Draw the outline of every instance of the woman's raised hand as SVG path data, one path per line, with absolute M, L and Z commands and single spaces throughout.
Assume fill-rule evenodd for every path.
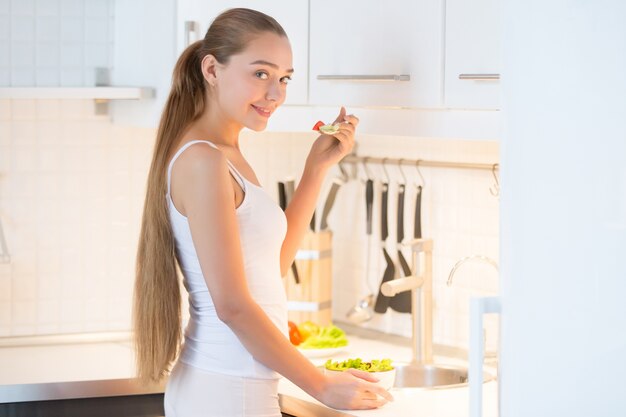
M 346 109 L 341 107 L 340 113 L 333 123 L 339 127 L 339 131 L 331 136 L 331 135 L 322 134 L 314 143 L 307 159 L 307 164 L 311 164 L 314 167 L 329 168 L 351 152 L 354 146 L 355 140 L 355 130 L 360 120 L 355 115 L 346 115 Z
M 392 395 L 380 385 L 376 384 L 377 380 L 369 372 L 353 369 L 349 369 L 343 372 L 337 372 L 336 375 L 327 375 L 327 383 L 323 391 L 318 399 L 327 406 L 338 409 L 371 409 L 381 407 L 389 401 L 393 401 Z

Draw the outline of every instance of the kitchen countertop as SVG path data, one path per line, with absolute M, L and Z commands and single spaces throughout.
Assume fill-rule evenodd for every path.
M 163 393 L 164 384 L 141 388 L 133 379 L 134 369 L 133 351 L 130 342 L 114 342 L 110 343 L 86 343 L 62 345 L 0 348 L 0 403 L 54 399 L 159 393 Z M 315 404 L 326 409 L 329 416 L 368 416 L 373 417 L 396 416 L 460 417 L 469 415 L 469 390 L 467 386 L 450 389 L 391 389 L 395 400 L 376 410 L 337 412 L 324 406 L 283 377 L 278 385 L 282 404 L 286 407 Z M 353 357 L 360 357 L 364 359 L 389 357 L 398 362 L 409 362 L 412 353 L 408 346 L 379 340 L 348 334 L 350 345 L 333 357 L 338 360 Z M 484 417 L 497 416 L 497 382 L 492 381 L 484 384 L 483 391 Z M 466 365 L 462 360 L 435 356 L 435 364 Z M 322 365 L 327 358 L 311 358 L 313 364 Z M 309 415 L 320 415 L 322 409 L 318 408 Z

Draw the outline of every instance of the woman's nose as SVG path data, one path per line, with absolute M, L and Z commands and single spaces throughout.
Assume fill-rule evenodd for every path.
M 280 103 L 285 99 L 285 92 L 283 87 L 279 81 L 271 84 L 266 94 L 266 99 L 269 101 L 274 101 Z

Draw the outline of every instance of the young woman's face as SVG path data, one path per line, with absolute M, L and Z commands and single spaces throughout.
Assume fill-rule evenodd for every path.
M 269 32 L 265 32 L 254 38 L 248 45 L 246 49 L 237 55 L 233 55 L 225 66 L 218 66 L 216 81 L 219 105 L 233 121 L 253 130 L 258 131 L 265 129 L 270 116 L 285 101 L 287 85 L 293 72 L 292 65 L 292 53 L 288 39 Z

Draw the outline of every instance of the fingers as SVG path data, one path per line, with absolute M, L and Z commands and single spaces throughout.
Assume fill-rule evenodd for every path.
M 338 116 L 333 123 L 334 124 L 338 123 L 343 122 L 346 115 L 346 111 L 345 107 L 342 106 L 340 110 L 340 112 Z
M 344 372 L 349 373 L 361 379 L 371 382 L 377 382 L 380 380 L 379 379 L 375 377 L 369 372 L 351 368 Z

